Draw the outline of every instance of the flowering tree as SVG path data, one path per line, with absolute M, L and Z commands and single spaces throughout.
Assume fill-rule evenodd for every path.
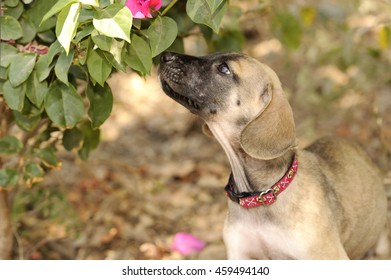
M 81 158 L 86 159 L 90 152 L 99 144 L 99 128 L 109 116 L 112 110 L 113 98 L 107 79 L 114 71 L 125 71 L 128 67 L 142 75 L 150 74 L 154 59 L 168 48 L 184 49 L 182 39 L 199 24 L 206 35 L 205 26 L 217 33 L 228 5 L 226 0 L 178 1 L 140 0 L 5 0 L 1 2 L 0 18 L 1 34 L 0 52 L 1 56 L 0 76 L 0 259 L 9 258 L 12 245 L 12 236 L 9 215 L 10 199 L 6 194 L 11 194 L 24 186 L 29 187 L 42 180 L 47 170 L 60 168 L 61 164 L 55 153 L 61 144 L 67 150 L 77 151 Z M 177 21 L 181 21 L 184 25 L 178 26 Z

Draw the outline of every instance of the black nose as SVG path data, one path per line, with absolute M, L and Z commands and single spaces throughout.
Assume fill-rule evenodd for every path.
M 174 61 L 175 57 L 175 55 L 173 53 L 169 52 L 164 52 L 161 56 L 161 62 L 167 63 L 173 61 Z

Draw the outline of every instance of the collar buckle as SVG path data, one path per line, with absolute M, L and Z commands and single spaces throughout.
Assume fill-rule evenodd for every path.
M 262 191 L 259 195 L 257 199 L 258 201 L 265 205 L 270 205 L 274 203 L 277 199 L 276 193 L 278 193 L 273 189 L 271 188 L 265 191 Z

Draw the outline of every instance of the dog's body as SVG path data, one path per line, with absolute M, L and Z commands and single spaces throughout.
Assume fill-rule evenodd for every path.
M 296 146 L 296 137 L 292 111 L 284 95 L 277 75 L 267 66 L 247 56 L 240 54 L 217 54 L 205 57 L 194 57 L 169 53 L 164 53 L 162 57 L 159 75 L 163 90 L 172 98 L 206 121 L 205 131 L 214 135 L 225 151 L 230 162 L 235 183 L 235 192 L 247 194 L 262 191 L 273 191 L 274 200 L 278 194 L 278 200 L 270 206 L 262 205 L 256 208 L 244 209 L 236 202 L 229 200 L 229 209 L 224 228 L 224 239 L 230 259 L 362 259 L 374 246 L 377 254 L 388 254 L 387 232 L 387 201 L 380 174 L 361 149 L 344 141 L 325 138 L 319 140 L 304 150 L 298 150 Z M 280 191 L 270 188 L 281 179 L 290 167 L 295 154 L 298 160 L 298 171 L 287 189 L 280 196 Z

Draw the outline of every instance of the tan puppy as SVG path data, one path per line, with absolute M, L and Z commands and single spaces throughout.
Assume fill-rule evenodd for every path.
M 217 54 L 204 57 L 195 57 L 170 53 L 163 53 L 159 70 L 160 82 L 165 93 L 203 119 L 207 125 L 206 130 L 212 133 L 226 152 L 232 168 L 232 175 L 227 190 L 229 210 L 224 227 L 224 239 L 229 259 L 361 259 L 374 247 L 377 254 L 388 255 L 387 222 L 387 201 L 381 177 L 376 168 L 360 148 L 343 140 L 321 139 L 303 150 L 297 150 L 295 128 L 291 107 L 285 97 L 278 77 L 269 67 L 246 55 L 233 53 Z

